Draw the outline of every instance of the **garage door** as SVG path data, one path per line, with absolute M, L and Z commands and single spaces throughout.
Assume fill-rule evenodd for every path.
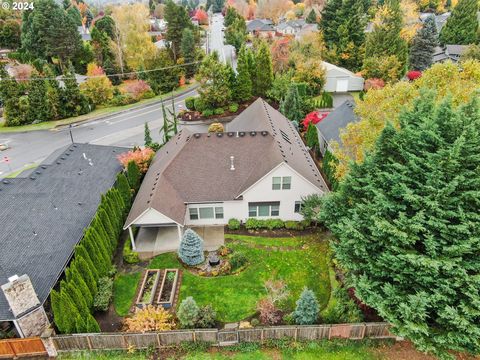
M 348 78 L 344 78 L 346 79 L 337 79 L 336 92 L 348 92 Z

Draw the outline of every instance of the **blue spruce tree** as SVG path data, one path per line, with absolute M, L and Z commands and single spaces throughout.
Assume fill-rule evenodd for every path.
M 190 266 L 194 266 L 199 264 L 204 261 L 203 244 L 203 239 L 194 231 L 190 229 L 187 229 L 184 234 L 182 238 L 178 252 L 179 257 L 184 263 Z

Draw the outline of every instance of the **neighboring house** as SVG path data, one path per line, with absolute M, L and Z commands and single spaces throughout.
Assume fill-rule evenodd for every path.
M 301 40 L 303 37 L 312 33 L 316 33 L 319 31 L 318 26 L 318 24 L 310 24 L 306 23 L 296 34 L 295 37 L 297 40 Z
M 41 310 L 39 314 L 44 313 L 42 306 L 62 274 L 72 255 L 75 247 L 82 238 L 84 229 L 89 225 L 97 210 L 102 195 L 114 185 L 117 174 L 122 168 L 116 157 L 126 149 L 117 147 L 83 144 L 72 144 L 57 151 L 36 168 L 30 171 L 28 175 L 22 174 L 17 178 L 5 179 L 0 182 L 0 220 L 2 224 L 0 235 L 0 284 L 4 290 L 17 281 L 29 277 L 34 291 L 31 297 L 23 300 L 32 302 L 33 308 L 17 317 L 4 293 L 0 290 L 0 322 L 5 321 L 14 323 L 20 336 L 28 336 L 33 333 L 24 331 L 30 324 L 24 321 L 25 317 L 34 312 Z M 37 299 L 31 299 L 36 292 Z
M 331 112 L 322 120 L 316 124 L 317 131 L 319 142 L 319 147 L 320 153 L 324 156 L 326 151 L 330 149 L 331 143 L 336 140 L 341 146 L 340 130 L 346 127 L 350 123 L 358 121 L 358 116 L 354 113 L 355 103 L 352 101 L 348 100 Z
M 246 25 L 247 25 L 247 31 L 249 34 L 258 36 L 263 37 L 273 37 L 276 33 L 276 31 L 273 25 L 272 21 L 271 21 L 267 19 L 253 19 L 255 20 L 248 21 Z
M 296 20 L 292 20 L 284 22 L 281 23 L 277 25 L 276 30 L 280 33 L 284 35 L 294 35 L 300 31 L 306 24 L 306 23 L 304 19 L 298 19 Z
M 431 13 L 421 13 L 420 16 L 420 20 L 421 22 L 425 22 L 428 17 L 433 16 L 434 16 L 437 29 L 438 32 L 440 32 L 447 21 L 451 14 L 451 12 L 446 12 L 446 13 L 435 15 Z M 480 23 L 480 10 L 477 14 L 477 18 Z
M 78 85 L 82 84 L 83 83 L 87 80 L 87 75 L 75 74 L 75 78 Z M 63 79 L 63 75 L 59 75 L 61 76 L 57 76 L 56 79 L 58 82 L 60 87 L 62 88 L 66 87 L 65 86 Z
M 436 47 L 433 57 L 433 63 L 440 63 L 449 60 L 456 63 L 456 62 L 460 61 L 461 55 L 468 49 L 468 45 L 446 45 L 444 48 L 440 47 Z
M 83 41 L 91 41 L 91 36 L 90 31 L 86 26 L 82 25 L 81 26 L 77 26 L 77 30 L 79 34 L 80 34 Z
M 324 88 L 325 92 L 341 92 L 362 91 L 364 88 L 364 79 L 361 77 L 348 70 L 326 62 L 322 62 L 323 65 L 326 71 L 326 82 Z
M 157 41 L 153 44 L 159 49 L 165 49 L 167 47 L 166 44 L 165 40 L 163 39 L 161 39 Z
M 261 99 L 257 100 L 226 126 L 226 133 L 192 133 L 184 129 L 159 150 L 147 173 L 123 228 L 130 230 L 132 246 L 143 259 L 165 252 L 177 250 L 185 227 L 194 228 L 204 239 L 206 249 L 214 250 L 224 243 L 223 230 L 229 219 L 235 218 L 244 222 L 251 217 L 262 219 L 269 218 L 279 218 L 283 220 L 303 220 L 300 212 L 302 197 L 315 193 L 323 194 L 329 190 L 291 121 Z M 133 227 L 140 228 L 138 234 L 134 239 Z

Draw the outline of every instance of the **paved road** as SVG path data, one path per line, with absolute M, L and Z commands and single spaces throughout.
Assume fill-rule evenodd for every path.
M 134 145 L 143 145 L 144 139 L 144 124 L 148 121 L 153 140 L 157 141 L 161 139 L 160 131 L 163 124 L 163 118 L 160 104 L 146 106 L 140 109 L 133 110 L 120 114 L 114 114 L 103 119 L 79 124 L 71 129 L 75 143 L 89 143 L 103 145 L 110 145 L 130 147 Z M 0 133 L 0 143 L 6 143 L 11 147 L 0 153 L 0 157 L 8 156 L 11 164 L 0 163 L 0 178 L 25 166 L 34 163 L 39 163 L 54 151 L 71 143 L 68 126 L 59 129 L 18 133 Z M 195 94 L 195 89 L 176 98 L 175 103 L 177 112 L 184 107 L 184 99 Z M 205 126 L 188 125 L 189 129 L 195 132 L 205 131 Z M 166 109 L 171 109 L 171 102 L 167 101 Z
M 209 52 L 217 51 L 219 55 L 219 59 L 224 63 L 230 63 L 235 70 L 236 68 L 236 61 L 235 54 L 233 46 L 224 44 L 224 18 L 222 14 L 218 13 L 219 14 L 213 14 L 210 21 L 209 32 Z

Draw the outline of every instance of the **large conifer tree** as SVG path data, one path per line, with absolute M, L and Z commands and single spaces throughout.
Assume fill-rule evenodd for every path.
M 249 100 L 252 96 L 252 75 L 249 70 L 248 57 L 249 56 L 248 52 L 252 52 L 244 46 L 242 46 L 239 53 L 237 65 L 237 73 L 238 71 L 236 82 L 236 90 L 234 96 L 239 101 L 245 101 Z
M 268 44 L 264 41 L 262 41 L 259 46 L 256 52 L 255 57 L 255 64 L 256 70 L 254 80 L 254 94 L 258 96 L 265 97 L 268 91 L 272 87 L 273 79 L 274 79 L 273 72 L 273 67 L 271 55 L 270 50 Z
M 409 59 L 411 69 L 423 71 L 431 66 L 433 61 L 433 55 L 438 42 L 438 36 L 434 16 L 429 16 L 426 20 L 422 28 L 418 30 L 415 36 L 412 40 Z
M 321 218 L 338 239 L 333 244 L 335 255 L 361 300 L 378 311 L 381 316 L 393 326 L 392 331 L 413 341 L 420 349 L 444 354 L 449 349 L 480 353 L 480 289 L 479 285 L 480 263 L 477 258 L 480 251 L 480 155 L 480 111 L 478 97 L 462 109 L 452 109 L 450 99 L 435 107 L 433 94 L 423 93 L 412 109 L 400 116 L 400 131 L 388 124 L 377 141 L 375 150 L 367 156 L 362 164 L 354 165 L 338 190 L 327 198 L 322 205 Z
M 458 4 L 454 8 L 451 15 L 442 29 L 440 35 L 440 42 L 445 45 L 447 44 L 466 45 L 476 43 L 478 40 L 478 32 L 479 24 L 477 16 L 479 9 L 479 5 L 478 0 L 459 0 Z

